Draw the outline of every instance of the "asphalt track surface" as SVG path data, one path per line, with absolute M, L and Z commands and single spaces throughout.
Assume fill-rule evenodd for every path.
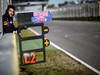
M 47 38 L 51 41 L 65 50 L 81 60 L 88 64 L 94 68 L 100 71 L 100 23 L 98 22 L 88 22 L 72 21 L 54 21 L 48 24 L 44 24 L 49 27 L 50 31 L 49 32 L 46 36 L 46 38 Z M 33 29 L 40 33 L 37 28 L 37 31 L 35 28 L 31 28 Z

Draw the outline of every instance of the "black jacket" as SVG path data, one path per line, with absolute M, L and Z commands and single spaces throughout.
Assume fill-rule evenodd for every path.
M 13 18 L 11 18 L 6 14 L 5 13 L 2 17 L 3 23 L 3 33 L 11 33 L 16 30 L 16 29 L 13 23 Z

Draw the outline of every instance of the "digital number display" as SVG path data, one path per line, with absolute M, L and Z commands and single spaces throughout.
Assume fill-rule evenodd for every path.
M 31 53 L 24 53 L 24 64 L 32 64 L 36 63 L 36 57 L 37 55 L 33 52 Z

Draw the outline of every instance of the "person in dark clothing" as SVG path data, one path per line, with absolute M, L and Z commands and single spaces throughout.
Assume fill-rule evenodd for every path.
M 3 33 L 12 33 L 12 32 L 17 30 L 17 27 L 16 29 L 13 23 L 13 18 L 15 14 L 15 7 L 12 5 L 8 5 L 7 9 L 5 13 L 2 17 L 3 23 Z

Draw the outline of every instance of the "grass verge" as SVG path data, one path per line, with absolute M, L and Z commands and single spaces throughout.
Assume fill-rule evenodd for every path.
M 86 67 L 80 63 L 76 61 L 61 51 L 57 49 L 51 45 L 50 46 L 46 48 L 46 60 L 47 58 L 46 62 L 37 64 L 30 65 L 24 66 L 20 66 L 20 74 L 23 75 L 97 75 L 97 74 Z M 33 35 L 34 37 L 35 34 L 27 30 L 23 30 L 25 31 L 22 31 L 22 36 L 26 37 L 31 35 L 31 36 Z M 28 45 L 28 43 L 24 43 L 27 45 L 23 45 L 26 46 Z M 40 56 L 38 55 L 40 57 L 41 57 L 41 53 L 40 52 Z M 18 43 L 18 41 L 15 42 Z M 29 43 L 31 44 L 32 44 L 31 42 Z M 32 46 L 34 45 L 30 45 Z

